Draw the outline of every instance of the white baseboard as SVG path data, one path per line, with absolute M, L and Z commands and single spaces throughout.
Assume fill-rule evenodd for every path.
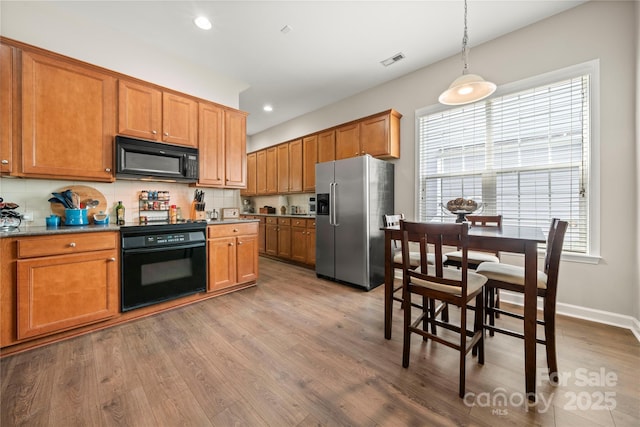
M 562 315 L 608 325 L 629 329 L 634 335 L 639 342 L 640 340 L 640 321 L 633 317 L 605 311 L 584 307 L 563 303 L 557 303 L 556 308 L 556 313 Z M 523 306 L 524 302 L 524 298 L 522 294 L 511 293 L 506 291 L 500 291 L 500 300 L 516 305 Z M 538 309 L 542 310 L 542 300 L 538 299 Z

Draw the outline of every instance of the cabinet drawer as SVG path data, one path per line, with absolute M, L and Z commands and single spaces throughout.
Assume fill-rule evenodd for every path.
M 278 222 L 278 218 L 274 217 L 266 217 L 266 223 L 269 224 L 277 224 Z
M 309 228 L 314 228 L 315 230 L 316 224 L 316 220 L 314 219 L 307 219 L 306 222 L 306 227 Z
M 208 238 L 228 237 L 232 237 L 240 235 L 254 234 L 258 234 L 258 222 L 251 222 L 249 223 L 228 224 L 220 225 L 212 225 L 208 227 Z
M 291 225 L 291 218 L 278 218 L 278 224 L 281 225 Z
M 112 249 L 116 248 L 117 240 L 117 233 L 107 232 L 93 232 L 89 233 L 79 233 L 48 236 L 40 236 L 31 238 L 17 239 L 18 258 L 27 258 L 44 256 L 70 254 L 74 253 L 92 251 Z
M 306 227 L 306 221 L 305 219 L 295 218 L 293 219 L 292 220 L 291 225 L 295 227 Z

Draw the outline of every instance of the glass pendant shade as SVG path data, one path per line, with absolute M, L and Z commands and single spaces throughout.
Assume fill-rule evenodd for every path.
M 474 74 L 464 74 L 454 80 L 447 90 L 444 91 L 438 98 L 439 102 L 446 105 L 460 105 L 478 101 L 491 95 L 497 89 L 494 83 L 486 81 L 478 75 Z

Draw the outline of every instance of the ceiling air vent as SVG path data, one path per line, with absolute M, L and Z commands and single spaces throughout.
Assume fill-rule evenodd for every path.
M 391 57 L 382 61 L 381 60 L 381 64 L 385 66 L 385 67 L 395 63 L 405 58 L 405 55 L 402 53 L 397 53 Z

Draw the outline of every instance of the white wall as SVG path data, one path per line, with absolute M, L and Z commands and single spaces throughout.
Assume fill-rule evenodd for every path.
M 599 159 L 601 199 L 601 260 L 597 265 L 563 261 L 560 275 L 559 302 L 568 306 L 573 305 L 590 310 L 597 316 L 597 310 L 620 315 L 628 320 L 639 317 L 638 229 L 637 212 L 630 212 L 624 206 L 638 207 L 638 189 L 635 122 L 636 101 L 637 17 L 635 2 L 593 1 L 471 49 L 470 70 L 501 85 L 595 59 L 600 59 L 600 136 L 601 150 Z M 438 94 L 461 72 L 459 55 L 263 132 L 251 137 L 249 151 L 255 150 L 389 108 L 394 108 L 403 114 L 401 129 L 401 158 L 396 160 L 395 195 L 396 210 L 412 216 L 415 209 L 415 110 L 437 103 Z

